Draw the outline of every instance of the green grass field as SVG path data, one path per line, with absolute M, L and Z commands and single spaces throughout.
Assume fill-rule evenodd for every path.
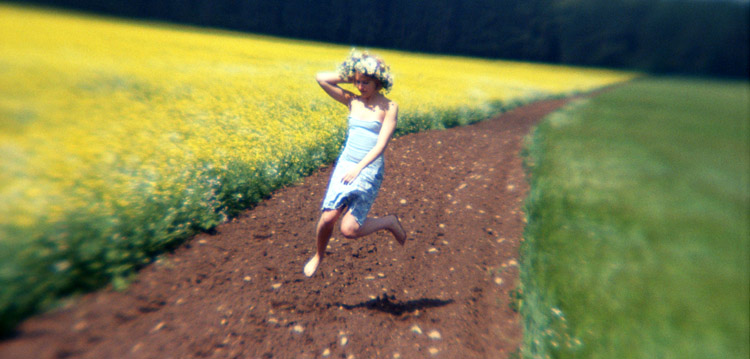
M 650 78 L 632 82 L 595 97 L 579 101 L 545 119 L 528 141 L 526 158 L 532 188 L 527 203 L 528 222 L 522 254 L 522 286 L 519 304 L 525 323 L 525 340 L 522 355 L 528 358 L 747 358 L 750 354 L 749 314 L 750 178 L 750 92 L 748 83 L 689 79 Z

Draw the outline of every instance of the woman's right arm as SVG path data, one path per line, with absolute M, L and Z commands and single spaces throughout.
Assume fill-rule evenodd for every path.
M 338 86 L 341 83 L 350 83 L 351 81 L 342 80 L 336 72 L 321 72 L 316 75 L 316 80 L 326 93 L 330 96 L 348 107 L 354 95 L 353 93 Z

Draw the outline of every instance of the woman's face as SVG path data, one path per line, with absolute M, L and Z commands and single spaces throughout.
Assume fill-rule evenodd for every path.
M 355 74 L 353 83 L 360 93 L 362 97 L 367 98 L 371 97 L 373 94 L 377 93 L 379 89 L 377 80 L 369 76 L 363 74 L 357 71 Z

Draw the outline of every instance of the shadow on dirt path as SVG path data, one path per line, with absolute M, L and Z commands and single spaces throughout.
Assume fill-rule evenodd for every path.
M 347 310 L 362 308 L 365 308 L 390 314 L 394 316 L 400 316 L 405 313 L 408 313 L 435 307 L 440 307 L 455 302 L 452 300 L 428 299 L 409 300 L 405 302 L 395 301 L 395 296 L 390 298 L 386 295 L 374 299 L 354 305 L 350 305 L 339 303 L 333 305 L 337 307 L 342 307 Z
M 323 168 L 298 184 L 275 192 L 271 198 L 211 232 L 200 234 L 140 272 L 136 281 L 123 293 L 105 289 L 85 296 L 64 308 L 32 318 L 19 326 L 16 337 L 0 342 L 0 358 L 463 358 L 505 358 L 517 350 L 522 336 L 520 318 L 511 305 L 510 292 L 516 287 L 518 275 L 518 250 L 524 227 L 522 204 L 528 188 L 519 154 L 524 137 L 538 120 L 568 101 L 552 99 L 521 107 L 484 122 L 465 127 L 407 135 L 393 140 L 386 153 L 386 178 L 370 215 L 398 214 L 409 236 L 403 248 L 384 232 L 356 240 L 347 240 L 336 230 L 326 258 L 313 278 L 304 278 L 302 267 L 314 251 L 314 229 L 331 168 Z

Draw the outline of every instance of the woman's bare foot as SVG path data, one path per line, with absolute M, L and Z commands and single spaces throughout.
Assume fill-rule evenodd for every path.
M 391 215 L 393 218 L 395 226 L 395 228 L 392 232 L 396 240 L 399 244 L 403 246 L 407 237 L 407 234 L 403 228 L 397 215 Z
M 304 268 L 303 272 L 304 272 L 305 276 L 310 277 L 312 277 L 316 271 L 320 262 L 320 258 L 317 254 L 311 258 L 307 263 Z

